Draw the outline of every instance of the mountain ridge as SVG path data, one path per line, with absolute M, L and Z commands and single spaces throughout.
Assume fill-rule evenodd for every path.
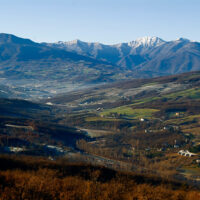
M 111 45 L 107 45 L 99 43 L 91 42 L 85 42 L 77 39 L 72 41 L 67 42 L 51 43 L 47 44 L 47 45 L 68 50 L 69 51 L 75 52 L 79 54 L 91 57 L 98 60 L 105 61 L 118 66 L 128 69 L 137 70 L 144 66 L 149 66 L 148 62 L 153 61 L 155 56 L 157 61 L 157 59 L 160 55 L 163 60 L 163 52 L 161 56 L 158 52 L 166 50 L 165 51 L 164 55 L 172 57 L 176 50 L 183 48 L 183 52 L 187 50 L 187 45 L 190 44 L 191 50 L 197 46 L 198 42 L 194 41 L 184 38 L 179 38 L 175 40 L 169 41 L 165 41 L 159 37 L 153 36 L 154 37 L 144 36 L 146 37 L 139 38 L 130 42 L 124 43 L 120 43 Z M 180 73 L 179 70 L 175 70 L 171 73 Z M 152 66 L 151 65 L 147 71 L 151 71 Z M 186 69 L 180 72 L 185 72 L 188 70 Z M 195 65 L 194 70 L 198 69 Z M 170 73 L 169 70 L 165 74 Z M 171 49 L 168 47 L 173 46 Z M 162 74 L 164 72 L 159 72 Z M 200 51 L 200 49 L 197 50 Z
M 99 43 L 89 43 L 78 40 L 69 42 L 47 43 L 38 43 L 28 39 L 25 39 L 9 34 L 0 34 L 0 85 L 8 87 L 10 92 L 16 89 L 20 94 L 13 95 L 19 97 L 24 91 L 23 98 L 48 97 L 57 93 L 61 93 L 91 86 L 101 84 L 123 80 L 139 78 L 147 78 L 170 75 L 186 72 L 200 70 L 200 43 L 182 38 L 172 41 L 165 41 L 157 37 L 144 37 L 128 43 L 123 43 L 112 45 L 107 45 Z

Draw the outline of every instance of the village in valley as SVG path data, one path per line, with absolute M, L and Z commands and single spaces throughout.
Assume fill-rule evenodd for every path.
M 40 105 L 30 104 L 30 109 L 24 110 L 21 103 L 14 100 L 4 101 L 0 102 L 2 108 L 15 104 L 14 108 L 11 113 L 7 113 L 5 118 L 2 114 L 0 123 L 1 133 L 0 141 L 1 143 L 0 152 L 4 153 L 18 155 L 34 155 L 47 157 L 50 161 L 54 161 L 62 157 L 72 161 L 81 162 L 87 162 L 96 165 L 105 166 L 117 170 L 160 175 L 196 183 L 200 181 L 200 136 L 199 131 L 200 117 L 199 113 L 200 109 L 199 103 L 200 93 L 198 80 L 199 74 L 195 74 L 195 81 L 191 82 L 194 76 L 192 73 L 188 75 L 178 75 L 173 83 L 170 78 L 160 78 L 141 81 L 131 81 L 123 83 L 123 89 L 120 84 L 104 86 L 100 86 L 97 88 L 91 88 L 90 92 L 82 90 L 74 92 L 68 95 L 61 96 L 54 98 L 49 98 Z M 26 116 L 26 118 L 18 120 L 16 114 Z

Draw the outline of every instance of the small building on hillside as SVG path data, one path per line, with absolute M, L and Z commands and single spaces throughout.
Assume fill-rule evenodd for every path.
M 187 150 L 180 150 L 178 153 L 178 154 L 183 156 L 192 157 L 196 155 L 198 155 L 193 153 L 192 153 Z
M 95 110 L 97 111 L 101 111 L 103 109 L 99 107 Z
M 54 104 L 50 102 L 47 102 L 46 105 L 48 105 L 52 106 Z
M 21 147 L 5 147 L 5 151 L 6 150 L 9 152 L 18 153 L 24 151 L 25 149 Z
M 163 127 L 163 130 L 169 130 L 173 131 L 181 129 L 178 127 L 180 126 L 171 125 L 167 125 Z
M 197 158 L 196 163 L 200 164 L 200 159 L 198 159 Z
M 148 121 L 148 120 L 144 118 L 140 118 L 141 123 L 142 122 L 144 122 Z

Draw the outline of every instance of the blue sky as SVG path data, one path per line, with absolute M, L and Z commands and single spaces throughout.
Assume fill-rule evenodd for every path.
M 42 42 L 68 41 L 75 39 L 80 39 L 84 41 L 92 41 L 110 44 L 131 41 L 137 38 L 145 36 L 157 36 L 162 38 L 165 40 L 173 40 L 180 37 L 184 37 L 193 40 L 200 41 L 200 0 L 0 0 L 0 32 L 11 33 L 21 37 L 30 38 L 35 41 Z

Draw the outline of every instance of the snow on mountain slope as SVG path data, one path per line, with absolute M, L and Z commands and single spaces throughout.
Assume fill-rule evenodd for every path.
M 161 45 L 165 43 L 165 41 L 158 37 L 154 37 L 144 36 L 146 37 L 139 38 L 134 41 L 128 43 L 128 45 L 132 47 L 132 48 L 136 48 L 140 46 L 147 48 L 155 47 Z
M 77 39 L 72 41 L 66 42 L 61 42 L 61 41 L 57 43 L 47 44 L 47 45 L 55 47 L 64 49 L 68 51 L 72 51 L 82 55 L 88 56 L 96 59 L 105 61 L 114 64 L 116 64 L 125 63 L 121 60 L 131 60 L 129 59 L 125 59 L 125 57 L 129 56 L 133 57 L 131 59 L 137 54 L 146 54 L 146 52 L 150 49 L 154 48 L 165 43 L 165 41 L 157 37 L 153 37 L 145 36 L 147 37 L 140 38 L 134 41 L 132 41 L 128 43 L 122 43 L 111 45 L 107 45 L 99 43 L 85 42 L 82 41 Z
M 182 59 L 184 62 L 185 69 L 187 72 L 187 68 L 188 62 L 190 66 L 188 69 L 197 69 L 198 59 L 200 50 L 199 45 L 200 43 L 189 40 L 185 38 L 179 38 L 173 41 L 165 41 L 158 37 L 154 37 L 146 36 L 132 41 L 127 43 L 122 43 L 111 45 L 107 45 L 99 43 L 91 43 L 85 42 L 78 40 L 67 42 L 60 42 L 56 44 L 48 44 L 55 46 L 59 48 L 63 48 L 69 51 L 72 51 L 82 55 L 88 56 L 98 60 L 102 60 L 112 64 L 117 65 L 125 69 L 131 70 L 135 70 L 136 68 L 140 70 L 145 69 L 149 71 L 155 70 L 155 65 L 159 69 L 166 70 L 174 73 L 179 72 L 178 68 L 183 69 L 180 65 Z M 163 62 L 168 67 L 163 69 Z M 167 68 L 171 68 L 176 69 L 172 71 Z M 169 59 L 170 61 L 170 66 L 167 65 Z M 193 63 L 195 63 L 195 67 L 193 67 Z M 172 64 L 176 62 L 178 64 Z M 187 54 L 188 56 L 183 56 Z M 176 61 L 179 60 L 179 62 Z
M 40 96 L 45 96 L 54 95 L 55 92 L 59 93 L 65 91 L 73 90 L 82 87 L 87 87 L 91 85 L 133 78 L 142 78 L 168 75 L 197 70 L 200 70 L 200 43 L 191 41 L 187 39 L 182 38 L 172 41 L 165 41 L 157 37 L 144 37 L 128 43 L 123 43 L 112 45 L 107 45 L 99 43 L 91 43 L 75 40 L 68 42 L 61 42 L 48 44 L 46 43 L 37 43 L 30 40 L 21 38 L 8 34 L 0 34 L 0 85 L 23 87 L 25 93 L 29 95 L 28 98 L 34 98 Z M 1 95 L 5 95 L 2 89 Z M 11 89 L 11 93 L 16 92 Z

